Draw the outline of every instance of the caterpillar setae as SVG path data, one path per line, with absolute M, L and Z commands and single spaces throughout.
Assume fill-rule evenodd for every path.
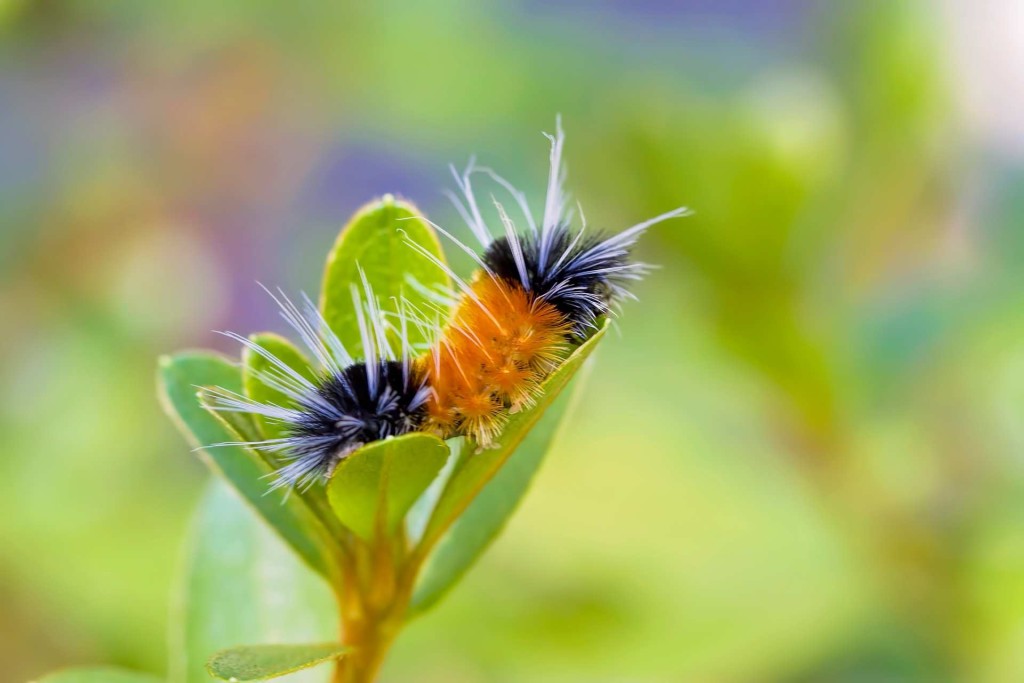
M 461 174 L 451 169 L 462 196 L 451 195 L 454 204 L 483 249 L 480 256 L 440 226 L 433 226 L 474 258 L 480 268 L 467 283 L 448 270 L 459 289 L 448 294 L 457 303 L 429 356 L 419 361 L 431 390 L 424 427 L 445 438 L 462 434 L 482 448 L 491 446 L 510 414 L 533 404 L 541 383 L 571 347 L 597 328 L 598 320 L 610 313 L 615 305 L 631 295 L 626 285 L 641 278 L 650 267 L 631 260 L 631 249 L 647 228 L 664 220 L 685 215 L 688 210 L 683 206 L 609 236 L 588 230 L 580 209 L 580 227 L 572 228 L 573 213 L 564 189 L 565 174 L 562 162 L 564 136 L 559 119 L 551 144 L 549 173 L 543 214 L 539 226 L 524 195 L 491 169 L 469 167 Z M 500 202 L 493 202 L 503 229 L 496 238 L 484 221 L 470 180 L 475 171 L 488 175 L 514 198 L 528 228 L 522 235 Z
M 371 288 L 363 275 L 363 293 L 354 288 L 352 293 L 365 360 L 355 361 L 313 303 L 304 295 L 302 310 L 282 292 L 268 292 L 280 308 L 281 315 L 315 357 L 320 368 L 315 379 L 310 380 L 261 345 L 232 332 L 223 333 L 269 361 L 265 371 L 254 371 L 257 379 L 291 399 L 292 407 L 260 402 L 222 388 L 210 389 L 213 410 L 260 415 L 283 426 L 284 436 L 261 441 L 217 445 L 243 445 L 275 455 L 280 462 L 271 486 L 305 489 L 328 478 L 339 461 L 364 444 L 417 430 L 422 425 L 430 392 L 425 377 L 412 357 L 403 317 L 398 331 L 403 347 L 396 353 L 388 341 L 389 322 L 378 306 Z
M 456 289 L 429 293 L 451 310 L 444 322 L 432 326 L 424 312 L 401 300 L 398 314 L 383 314 L 364 276 L 362 292 L 352 291 L 366 359 L 354 361 L 308 297 L 301 310 L 282 293 L 274 296 L 285 319 L 318 359 L 321 374 L 312 382 L 251 340 L 227 333 L 267 360 L 271 367 L 258 378 L 291 399 L 293 407 L 264 404 L 221 389 L 215 391 L 213 409 L 257 414 L 284 425 L 284 436 L 245 445 L 277 454 L 282 462 L 272 486 L 306 487 L 328 478 L 339 461 L 365 443 L 421 429 L 445 438 L 464 435 L 481 449 L 493 446 L 510 414 L 534 404 L 542 383 L 572 348 L 586 338 L 622 300 L 632 296 L 627 286 L 647 274 L 649 266 L 631 260 L 631 249 L 651 225 L 688 213 L 681 207 L 608 236 L 589 230 L 580 209 L 580 225 L 574 229 L 562 162 L 564 134 L 558 120 L 555 136 L 550 135 L 550 165 L 543 213 L 538 224 L 523 193 L 490 169 L 470 165 L 462 174 L 452 169 L 461 196 L 451 195 L 454 205 L 483 249 L 479 254 L 438 225 L 431 224 L 473 259 L 479 267 L 467 282 L 413 240 L 407 243 L 448 273 Z M 527 226 L 520 233 L 502 204 L 493 200 L 502 229 L 496 238 L 482 216 L 471 181 L 476 173 L 487 175 L 513 198 Z M 432 330 L 435 341 L 427 352 L 414 357 L 404 330 L 409 322 Z M 396 332 L 402 347 L 397 353 L 388 343 L 389 331 Z

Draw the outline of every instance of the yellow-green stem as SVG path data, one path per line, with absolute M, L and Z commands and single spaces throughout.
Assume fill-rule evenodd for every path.
M 385 536 L 379 536 L 374 543 L 366 543 L 357 540 L 352 546 L 352 560 L 344 565 L 343 572 L 345 577 L 338 599 L 339 604 L 342 642 L 352 648 L 351 652 L 337 662 L 332 683 L 373 683 L 395 638 L 403 625 L 415 577 L 415 572 L 395 571 L 404 553 L 404 540 L 396 546 Z

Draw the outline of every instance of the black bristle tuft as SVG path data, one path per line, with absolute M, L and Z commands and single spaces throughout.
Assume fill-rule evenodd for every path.
M 495 239 L 484 252 L 483 261 L 496 276 L 520 286 L 527 285 L 527 289 L 559 310 L 571 324 L 574 336 L 582 338 L 594 327 L 597 319 L 608 313 L 614 300 L 623 290 L 620 275 L 626 275 L 643 266 L 629 263 L 629 250 L 625 248 L 606 248 L 607 242 L 595 233 L 579 237 L 564 223 L 553 228 L 547 239 L 548 245 L 546 254 L 542 253 L 543 236 L 533 235 L 518 236 L 528 282 L 524 283 L 508 236 Z
M 387 361 L 375 364 L 376 377 L 370 377 L 370 367 L 362 362 L 351 365 L 337 374 L 329 374 L 315 384 L 316 388 L 300 401 L 295 419 L 286 423 L 286 435 L 290 444 L 289 463 L 278 472 L 282 480 L 293 485 L 300 485 L 312 479 L 311 474 L 321 479 L 329 476 L 338 462 L 359 446 L 389 437 L 402 435 L 418 428 L 425 418 L 425 395 L 422 377 L 413 376 L 406 379 L 402 361 Z

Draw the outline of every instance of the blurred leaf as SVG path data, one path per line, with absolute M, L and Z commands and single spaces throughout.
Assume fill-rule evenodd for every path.
M 289 407 L 294 403 L 288 396 L 264 383 L 258 376 L 261 372 L 265 374 L 272 368 L 272 364 L 261 355 L 245 347 L 242 354 L 243 372 L 243 383 L 246 395 L 257 402 L 285 407 Z M 288 339 L 273 333 L 266 332 L 250 335 L 249 339 L 273 355 L 307 379 L 313 382 L 316 378 L 316 372 L 307 358 Z M 260 429 L 264 438 L 271 439 L 283 436 L 284 426 L 261 415 L 254 415 L 253 418 Z
M 222 680 L 235 681 L 256 681 L 274 678 L 305 669 L 340 658 L 351 648 L 335 643 L 304 645 L 262 645 L 237 647 L 218 652 L 210 660 L 207 667 L 211 675 Z
M 498 532 L 524 492 L 544 450 L 539 448 L 539 453 L 531 449 L 520 470 L 503 479 L 471 516 L 463 517 L 488 484 L 494 480 L 518 446 L 522 444 L 603 337 L 608 327 L 607 321 L 605 326 L 571 354 L 554 373 L 544 381 L 536 406 L 513 415 L 497 440 L 498 447 L 478 453 L 464 452 L 436 505 L 420 545 L 420 552 L 428 552 L 458 519 L 463 525 L 453 543 L 466 542 L 466 546 L 451 545 L 433 568 L 426 573 L 414 599 L 413 609 L 423 609 L 432 604 L 471 564 Z M 542 432 L 534 443 L 539 447 L 546 436 Z
M 223 358 L 210 353 L 188 352 L 160 359 L 159 382 L 164 409 L 177 424 L 190 443 L 203 449 L 198 452 L 209 467 L 229 481 L 308 564 L 330 581 L 334 575 L 338 564 L 335 560 L 336 547 L 321 523 L 300 496 L 288 495 L 287 489 L 270 490 L 266 476 L 274 470 L 253 450 L 239 446 L 208 447 L 214 444 L 237 441 L 236 437 L 221 420 L 201 405 L 197 396 L 197 387 L 214 386 L 241 393 L 242 385 L 239 369 Z
M 212 653 L 247 642 L 316 642 L 329 640 L 337 635 L 336 602 L 328 587 L 296 557 L 233 490 L 216 478 L 208 488 L 193 523 L 172 617 L 170 683 L 197 683 L 210 681 L 206 665 Z M 310 672 L 291 679 L 298 683 L 324 683 L 326 676 Z
M 445 258 L 436 234 L 427 222 L 415 218 L 420 215 L 415 206 L 385 194 L 381 199 L 371 202 L 360 209 L 341 232 L 328 257 L 325 269 L 320 304 L 325 320 L 354 358 L 364 355 L 350 287 L 354 285 L 362 292 L 363 288 L 358 269 L 362 269 L 382 306 L 391 307 L 393 297 L 404 297 L 420 309 L 429 299 L 408 285 L 406 278 L 411 277 L 426 287 L 450 287 L 450 279 L 444 271 L 405 242 L 408 238 L 443 263 Z M 429 342 L 414 325 L 407 330 L 411 344 Z
M 120 669 L 101 667 L 103 668 L 82 668 L 70 669 L 50 674 L 34 681 L 34 683 L 159 683 L 160 679 L 154 676 Z
M 430 608 L 462 577 L 500 533 L 524 496 L 569 411 L 569 406 L 577 400 L 586 384 L 586 376 L 589 365 L 585 365 L 581 373 L 572 380 L 571 389 L 562 392 L 528 433 L 516 451 L 487 484 L 441 540 L 418 578 L 412 602 L 412 611 L 420 612 Z
M 340 462 L 328 486 L 328 498 L 339 519 L 363 539 L 370 540 L 380 524 L 388 534 L 394 533 L 410 508 L 433 481 L 449 456 L 448 446 L 436 436 L 423 433 L 413 433 L 372 443 L 359 449 Z

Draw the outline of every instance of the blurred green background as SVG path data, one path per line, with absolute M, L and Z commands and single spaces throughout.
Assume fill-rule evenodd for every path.
M 564 114 L 571 188 L 593 225 L 617 229 L 684 203 L 697 213 L 652 231 L 640 255 L 662 266 L 642 286 L 604 347 L 587 395 L 505 535 L 448 601 L 404 634 L 384 675 L 388 681 L 1024 681 L 1024 72 L 1024 9 L 1014 0 L 903 2 L 576 0 L 565 2 L 359 2 L 0 0 L 0 679 L 17 682 L 64 664 L 108 662 L 159 672 L 164 668 L 168 596 L 188 518 L 207 475 L 156 404 L 153 376 L 156 356 L 189 345 L 236 351 L 210 329 L 281 329 L 275 310 L 254 282 L 315 293 L 322 260 L 341 223 L 364 201 L 388 191 L 410 198 L 444 226 L 459 220 L 439 191 L 451 185 L 445 166 L 474 154 L 537 197 L 543 187 L 548 147 L 539 133 Z

